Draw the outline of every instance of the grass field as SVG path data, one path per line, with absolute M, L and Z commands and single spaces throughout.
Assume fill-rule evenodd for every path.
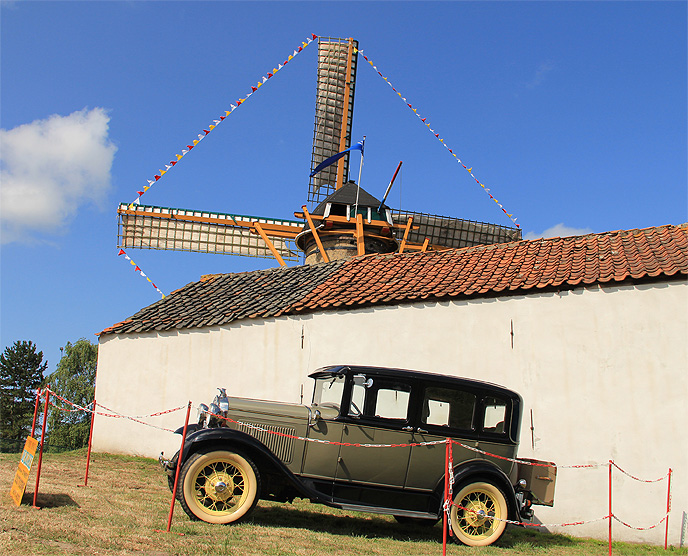
M 402 526 L 389 517 L 342 512 L 300 500 L 288 505 L 261 501 L 249 521 L 233 526 L 220 526 L 190 521 L 177 503 L 171 533 L 165 533 L 171 498 L 166 478 L 153 459 L 96 454 L 92 457 L 88 487 L 80 487 L 84 480 L 85 452 L 44 455 L 38 501 L 41 511 L 31 507 L 35 482 L 35 467 L 32 471 L 22 505 L 16 508 L 8 494 L 19 459 L 18 454 L 0 454 L 0 555 L 93 555 L 138 554 L 154 556 L 190 555 L 235 556 L 281 555 L 334 555 L 429 556 L 442 554 L 441 527 L 430 528 Z M 509 529 L 496 545 L 479 549 L 450 545 L 447 552 L 452 555 L 527 555 L 576 556 L 607 555 L 607 542 L 581 539 L 513 527 Z M 614 555 L 688 554 L 688 549 L 673 548 L 666 552 L 658 547 L 614 542 Z

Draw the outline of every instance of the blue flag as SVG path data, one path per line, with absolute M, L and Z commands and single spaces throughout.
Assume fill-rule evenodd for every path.
M 347 149 L 328 158 L 322 162 L 310 173 L 310 177 L 316 176 L 316 174 L 340 159 L 348 152 L 355 150 L 360 150 L 363 156 L 363 141 L 359 141 L 359 142 Z

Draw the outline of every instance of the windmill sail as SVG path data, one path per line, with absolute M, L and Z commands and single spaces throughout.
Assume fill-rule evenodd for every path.
M 358 46 L 358 42 L 352 39 L 345 39 L 320 37 L 318 47 L 318 62 L 315 124 L 311 166 L 311 172 L 324 160 L 350 147 L 357 59 L 357 55 L 354 51 Z M 318 204 L 332 193 L 348 179 L 349 152 L 337 165 L 333 165 L 312 177 L 309 186 L 308 201 L 312 207 Z
M 118 247 L 147 249 L 187 251 L 220 254 L 239 255 L 266 258 L 277 257 L 270 248 L 270 244 L 285 261 L 298 261 L 300 253 L 294 244 L 294 238 L 302 229 L 304 223 L 290 220 L 257 217 L 210 212 L 137 205 L 132 208 L 125 204 L 120 204 L 118 211 Z M 270 242 L 266 242 L 262 234 L 270 238 Z

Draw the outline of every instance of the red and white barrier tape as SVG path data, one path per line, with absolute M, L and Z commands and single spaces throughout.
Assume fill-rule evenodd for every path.
M 669 472 L 663 476 L 656 479 L 652 479 L 648 480 L 639 478 L 629 473 L 623 469 L 617 464 L 612 460 L 608 463 L 610 463 L 625 475 L 637 481 L 646 483 L 650 483 L 659 482 L 667 479 L 669 475 Z
M 611 516 L 618 522 L 628 528 L 641 531 L 650 530 L 657 527 L 667 520 L 669 514 L 667 513 L 661 520 L 653 525 L 646 527 L 635 527 L 619 519 L 615 514 Z

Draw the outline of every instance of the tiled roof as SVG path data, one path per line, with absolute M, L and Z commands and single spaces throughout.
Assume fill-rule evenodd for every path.
M 541 289 L 653 279 L 659 276 L 681 278 L 688 276 L 688 224 L 569 237 L 532 240 L 423 253 L 371 255 L 323 264 L 234 274 L 216 275 L 188 285 L 123 322 L 106 329 L 102 333 L 127 333 L 221 325 L 238 319 L 276 316 L 320 310 L 354 308 L 358 306 L 407 303 L 422 300 L 527 292 Z

